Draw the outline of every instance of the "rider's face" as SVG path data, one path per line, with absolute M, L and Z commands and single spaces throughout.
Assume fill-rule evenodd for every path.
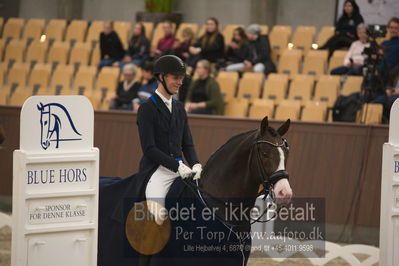
M 165 77 L 165 81 L 168 89 L 171 93 L 176 94 L 180 91 L 179 90 L 180 87 L 183 83 L 184 76 L 179 75 L 167 74 Z

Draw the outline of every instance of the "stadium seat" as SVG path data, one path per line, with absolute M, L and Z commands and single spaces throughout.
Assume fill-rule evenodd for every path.
M 320 31 L 317 38 L 316 44 L 320 47 L 324 45 L 330 37 L 334 35 L 335 27 L 333 26 L 323 26 Z
M 251 101 L 254 99 L 259 98 L 263 81 L 263 73 L 256 73 L 246 72 L 240 80 L 239 79 L 238 93 L 237 97 L 240 98 L 246 98 L 250 100 Z
M 302 52 L 301 50 L 293 49 L 287 49 L 282 52 L 279 62 L 278 67 L 278 73 L 289 74 L 291 79 L 292 78 L 298 73 L 299 73 L 300 64 L 302 57 Z
M 290 119 L 294 121 L 299 120 L 300 108 L 300 104 L 298 101 L 292 100 L 284 100 L 280 102 L 276 109 L 275 118 L 275 119 L 280 120 L 285 120 Z
M 226 72 L 220 71 L 216 79 L 220 87 L 221 92 L 224 99 L 226 101 L 231 98 L 235 97 L 238 80 L 238 73 L 236 72 Z
M 347 52 L 348 51 L 340 50 L 336 50 L 331 57 L 329 63 L 328 71 L 331 72 L 331 70 L 335 68 L 343 65 L 345 56 L 346 56 Z
M 0 89 L 1 87 L 5 82 L 5 72 L 6 68 L 5 64 L 1 63 L 0 64 Z M 1 88 L 0 90 L 1 92 Z
M 6 91 L 2 90 L 0 90 L 0 105 L 4 105 L 8 104 L 8 95 Z
M 26 100 L 28 98 L 32 95 L 29 91 L 22 89 L 18 89 L 11 95 L 10 96 L 10 105 L 17 106 L 22 106 Z
M 245 29 L 245 26 L 242 24 L 227 24 L 224 28 L 222 32 L 222 34 L 224 37 L 225 43 L 227 44 L 231 42 L 232 41 L 233 33 L 234 29 L 238 27 L 241 27 Z
M 75 42 L 84 42 L 86 33 L 88 26 L 88 21 L 84 20 L 72 20 L 70 24 L 68 26 L 66 30 L 65 41 L 70 42 L 72 46 L 73 46 Z
M 299 101 L 303 106 L 308 99 L 309 101 L 312 95 L 312 94 L 314 82 L 314 76 L 308 75 L 296 75 L 294 79 L 293 79 L 289 89 L 288 99 L 295 100 Z
M 261 34 L 264 35 L 268 35 L 269 33 L 269 29 L 268 25 L 259 25 L 261 30 Z
M 328 107 L 332 107 L 334 104 L 338 95 L 339 86 L 340 84 L 340 80 L 339 76 L 323 75 L 321 76 L 320 76 L 318 81 L 316 84 L 314 99 L 316 101 L 326 102 Z
M 33 40 L 27 49 L 26 57 L 24 61 L 33 65 L 37 63 L 44 63 L 45 61 L 45 57 L 47 52 L 48 46 L 48 41 Z
M 76 42 L 71 51 L 69 60 L 69 64 L 70 64 L 74 65 L 76 70 L 80 65 L 88 65 L 90 57 L 90 44 L 86 42 L 87 43 L 80 42 Z
M 285 30 L 282 31 L 276 30 L 273 28 L 269 36 L 270 43 L 272 51 L 272 56 L 274 61 L 277 62 L 277 58 L 281 55 L 281 52 L 287 48 L 290 36 L 290 35 L 289 31 Z
M 92 51 L 91 55 L 90 64 L 92 66 L 98 66 L 98 63 L 99 65 L 101 55 L 100 52 L 99 44 L 97 44 Z
M 274 102 L 273 100 L 265 99 L 255 99 L 253 102 L 251 108 L 250 106 L 249 117 L 252 118 L 264 118 L 265 116 L 269 116 L 267 117 L 271 118 L 273 117 L 274 106 Z
M 149 41 L 151 41 L 154 27 L 154 23 L 152 22 L 140 22 L 144 25 L 145 29 L 146 36 Z
M 268 99 L 272 100 L 277 104 L 278 104 L 285 98 L 288 86 L 288 75 L 284 74 L 270 74 L 265 82 L 265 83 L 262 96 L 263 99 Z
M 0 17 L 0 32 L 3 32 L 4 20 L 4 18 L 2 17 Z
M 231 98 L 233 99 L 229 99 L 225 107 L 224 115 L 226 116 L 235 117 L 246 117 L 247 115 L 248 107 L 249 103 L 248 99 L 242 98 Z
M 0 39 L 0 62 L 4 61 L 3 60 L 3 57 L 5 45 L 6 44 L 4 40 L 2 39 Z
M 152 37 L 151 46 L 152 48 L 156 48 L 159 40 L 164 36 L 164 32 L 162 26 L 163 28 L 163 23 L 158 23 L 154 30 L 153 36 Z M 176 28 L 176 24 L 174 23 L 172 23 L 173 32 L 174 32 Z
M 308 101 L 305 105 L 304 109 L 302 111 L 301 119 L 302 121 L 315 122 L 324 122 L 326 117 L 326 113 L 327 107 L 325 102 L 318 102 Z
M 18 40 L 20 39 L 23 28 L 25 22 L 24 19 L 20 18 L 9 18 L 5 24 L 4 27 L 2 37 L 5 41 L 9 41 L 10 39 L 14 39 Z
M 298 49 L 303 50 L 305 55 L 306 55 L 309 50 L 311 49 L 316 31 L 316 27 L 314 26 L 298 26 L 293 36 L 293 38 L 292 42 L 294 46 L 292 46 L 296 49 Z
M 51 66 L 52 65 L 48 64 L 37 63 L 33 68 L 30 75 L 27 88 L 31 91 L 33 95 L 37 93 L 39 89 L 42 89 L 47 90 L 49 84 L 51 73 Z
M 113 24 L 114 29 L 120 39 L 122 43 L 124 48 L 127 49 L 128 47 L 128 42 L 129 34 L 131 30 L 132 26 L 131 22 L 125 21 L 115 21 Z
M 53 65 L 60 64 L 66 64 L 68 59 L 70 46 L 68 42 L 65 42 L 55 41 L 49 51 L 47 62 L 53 64 Z
M 33 40 L 39 40 L 43 32 L 45 21 L 44 19 L 39 19 L 31 18 L 33 19 L 29 19 L 24 28 L 23 35 L 22 33 L 22 38 L 28 40 L 28 44 L 29 43 Z
M 26 85 L 29 72 L 29 64 L 23 63 L 15 63 L 9 71 L 7 77 L 7 86 L 3 87 L 3 90 L 7 91 L 10 95 L 15 88 L 25 88 Z
M 198 24 L 194 23 L 181 23 L 178 28 L 176 34 L 176 38 L 180 41 L 184 40 L 183 39 L 183 31 L 185 28 L 189 28 L 193 31 L 194 35 L 194 39 L 197 34 L 198 30 Z
M 93 48 L 99 41 L 101 31 L 102 32 L 104 24 L 104 21 L 96 20 L 94 21 L 92 21 L 88 29 L 87 37 L 86 38 L 86 42 L 90 43 L 92 46 Z
M 358 113 L 357 122 L 363 123 L 366 124 L 380 124 L 382 121 L 383 109 L 383 105 L 381 104 L 375 104 L 369 103 L 363 105 L 361 110 Z
M 319 76 L 324 74 L 326 68 L 326 64 L 328 53 L 327 51 L 317 50 L 311 50 L 313 51 L 309 51 L 304 60 L 303 69 L 302 73 L 305 74 L 309 74 L 314 75 L 317 80 Z
M 57 65 L 57 67 L 54 72 L 52 76 L 52 79 L 50 85 L 50 91 L 54 92 L 55 90 L 55 94 L 59 94 L 66 95 L 72 94 L 71 86 L 71 82 L 73 73 L 73 67 L 71 66 L 61 65 Z
M 46 36 L 46 39 L 49 40 L 50 44 L 55 41 L 63 41 L 64 39 L 64 35 L 67 23 L 68 22 L 64 19 L 51 19 L 48 23 L 44 31 Z
M 75 76 L 75 78 L 73 84 L 73 91 L 79 94 L 85 95 L 87 96 L 91 95 L 94 88 L 94 80 L 96 73 L 96 69 L 97 68 L 88 66 L 85 67 L 81 66 Z
M 26 45 L 26 40 L 22 40 L 12 39 L 7 46 L 5 51 L 5 55 L 4 62 L 10 67 L 16 62 L 22 62 Z
M 96 93 L 100 93 L 103 97 L 107 94 L 114 93 L 116 90 L 117 85 L 119 78 L 119 68 L 107 67 L 103 67 L 100 72 L 98 76 L 95 91 L 96 89 Z
M 344 96 L 347 96 L 353 93 L 362 91 L 361 90 L 361 87 L 363 79 L 363 77 L 359 76 L 348 76 L 342 88 L 341 94 Z

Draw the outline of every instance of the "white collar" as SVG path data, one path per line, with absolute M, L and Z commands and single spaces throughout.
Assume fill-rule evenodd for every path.
M 172 106 L 172 101 L 173 97 L 170 97 L 170 99 L 168 99 L 157 90 L 159 89 L 156 89 L 155 92 L 162 100 L 169 109 L 169 106 Z

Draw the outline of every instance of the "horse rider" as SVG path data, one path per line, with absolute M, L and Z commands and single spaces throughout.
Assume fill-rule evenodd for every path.
M 144 103 L 140 106 L 137 116 L 137 121 L 143 156 L 140 162 L 140 170 L 157 169 L 152 174 L 146 186 L 145 193 L 148 209 L 155 219 L 155 222 L 160 225 L 165 221 L 166 217 L 162 215 L 162 209 L 165 205 L 165 198 L 174 180 L 178 177 L 187 178 L 192 177 L 195 179 L 200 178 L 202 167 L 198 161 L 189 126 L 186 112 L 182 103 L 175 100 L 172 96 L 178 93 L 186 73 L 186 69 L 182 60 L 176 56 L 172 55 L 165 55 L 156 60 L 154 67 L 154 73 L 158 81 L 158 86 L 154 94 Z M 182 157 L 182 152 L 189 165 L 184 164 Z

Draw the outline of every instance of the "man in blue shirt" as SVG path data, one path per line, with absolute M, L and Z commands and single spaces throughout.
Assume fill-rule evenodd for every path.
M 381 44 L 385 49 L 385 60 L 388 65 L 389 68 L 391 69 L 398 65 L 399 63 L 399 19 L 398 17 L 394 17 L 389 20 L 388 24 L 388 28 L 391 38 L 390 40 L 385 41 Z

